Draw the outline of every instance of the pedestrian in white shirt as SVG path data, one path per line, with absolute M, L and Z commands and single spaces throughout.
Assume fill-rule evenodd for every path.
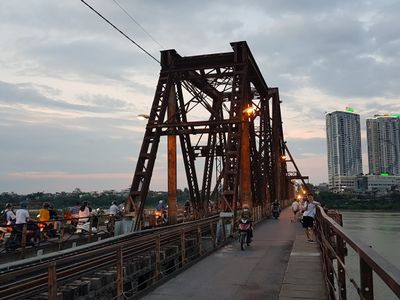
M 15 223 L 16 217 L 12 209 L 12 205 L 9 203 L 7 203 L 5 209 L 6 207 L 6 225 L 10 225 L 14 223 Z
M 294 199 L 294 200 L 291 207 L 292 207 L 293 216 L 293 220 L 290 221 L 295 222 L 297 222 L 298 218 L 298 214 L 300 207 L 300 205 L 298 201 L 296 200 L 298 199 Z
M 116 201 L 113 201 L 111 206 L 110 207 L 110 215 L 116 218 L 121 216 L 121 212 L 122 213 L 118 206 L 117 207 Z
M 20 207 L 21 208 L 16 211 L 16 224 L 25 224 L 28 222 L 26 221 L 32 220 L 29 215 L 29 212 L 28 212 L 26 203 L 21 203 Z
M 304 201 L 303 208 L 303 228 L 305 228 L 305 231 L 308 241 L 312 243 L 315 242 L 312 237 L 313 237 L 313 233 L 314 221 L 316 213 L 316 209 L 317 205 L 320 205 L 320 203 L 314 200 L 312 195 L 309 195 L 306 201 Z

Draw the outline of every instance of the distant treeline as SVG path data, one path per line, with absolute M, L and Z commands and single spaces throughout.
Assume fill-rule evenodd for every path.
M 128 191 L 117 191 L 113 190 L 100 192 L 83 192 L 79 189 L 76 189 L 72 192 L 62 192 L 52 193 L 38 192 L 24 195 L 13 193 L 0 193 L 0 200 L 1 210 L 3 209 L 6 203 L 10 203 L 19 208 L 20 202 L 27 202 L 30 208 L 40 208 L 44 202 L 52 203 L 56 209 L 61 209 L 74 206 L 77 203 L 82 203 L 86 200 L 92 208 L 109 208 L 112 202 L 115 201 L 119 204 L 120 203 L 127 200 L 128 196 Z M 159 191 L 149 191 L 146 201 L 146 207 L 155 207 L 160 200 L 167 202 L 167 192 Z M 183 203 L 189 199 L 189 191 L 186 187 L 184 190 L 177 189 L 177 199 L 179 203 Z
M 337 194 L 339 193 L 325 192 L 320 191 L 316 196 L 317 201 L 327 206 L 327 208 L 338 209 L 344 209 L 367 210 L 385 210 L 400 211 L 400 192 L 394 191 L 384 195 L 365 194 L 343 193 Z
M 27 202 L 30 208 L 40 208 L 44 202 L 52 203 L 57 209 L 61 209 L 74 206 L 77 203 L 82 203 L 86 200 L 92 208 L 109 208 L 112 202 L 115 201 L 119 204 L 128 198 L 128 190 L 118 191 L 113 190 L 100 192 L 83 192 L 79 189 L 76 189 L 72 192 L 62 192 L 52 193 L 38 192 L 24 195 L 13 193 L 0 193 L 0 210 L 3 209 L 6 203 L 11 203 L 17 208 L 21 202 Z M 317 201 L 325 205 L 329 208 L 337 209 L 378 210 L 393 210 L 400 211 L 400 192 L 394 191 L 385 195 L 342 193 L 339 194 L 335 193 L 322 191 L 318 192 L 313 191 Z M 150 208 L 155 207 L 160 200 L 167 201 L 167 192 L 163 191 L 149 191 L 146 201 L 146 207 Z M 189 191 L 186 187 L 184 190 L 177 189 L 177 201 L 182 204 L 190 198 Z

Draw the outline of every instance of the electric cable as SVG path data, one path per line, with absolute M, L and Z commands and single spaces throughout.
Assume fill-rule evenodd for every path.
M 86 2 L 83 0 L 79 0 L 83 3 L 93 11 L 100 17 L 105 21 L 111 26 L 119 32 L 130 41 L 154 60 L 160 64 L 161 64 L 159 60 L 157 59 L 151 54 L 137 43 L 128 36 L 101 14 Z
M 117 0 L 113 0 L 114 3 L 130 18 L 135 24 L 141 28 L 143 32 L 144 32 L 157 44 L 163 49 L 166 48 L 154 38 L 140 23 L 133 18 L 131 14 L 118 3 Z

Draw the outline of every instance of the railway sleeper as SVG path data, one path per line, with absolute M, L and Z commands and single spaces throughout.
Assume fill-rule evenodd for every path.
M 117 274 L 116 267 L 110 267 L 103 270 L 99 270 L 85 275 L 79 278 L 69 282 L 59 283 L 59 288 L 57 294 L 57 300 L 103 300 L 112 298 L 116 296 L 116 280 Z M 156 281 L 155 270 L 156 254 L 155 251 L 134 256 L 127 256 L 123 263 L 124 291 L 133 294 L 150 286 Z M 160 276 L 163 277 L 172 273 L 182 267 L 181 262 L 181 244 L 173 244 L 163 245 L 160 252 Z M 198 242 L 201 242 L 202 253 L 205 253 L 214 248 L 214 241 L 211 236 L 203 236 L 199 239 L 194 236 L 187 237 L 185 241 L 186 253 L 186 258 L 190 261 L 199 257 L 199 247 Z M 24 299 L 37 300 L 48 299 L 47 291 Z

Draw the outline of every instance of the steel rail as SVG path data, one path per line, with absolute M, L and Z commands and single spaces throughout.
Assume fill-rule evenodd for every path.
M 210 232 L 210 223 L 213 224 L 217 222 L 217 216 L 213 216 L 208 218 L 187 223 L 174 225 L 156 230 L 151 230 L 144 235 L 138 233 L 130 234 L 123 238 L 117 238 L 111 243 L 104 239 L 103 243 L 95 242 L 99 245 L 88 247 L 84 245 L 76 248 L 83 248 L 68 254 L 63 253 L 46 258 L 39 258 L 36 262 L 31 262 L 27 265 L 20 263 L 17 264 L 18 268 L 14 270 L 7 267 L 0 276 L 0 282 L 9 281 L 1 285 L 0 294 L 1 299 L 6 299 L 13 298 L 40 290 L 45 289 L 48 283 L 48 268 L 51 263 L 56 263 L 57 267 L 56 270 L 57 282 L 61 283 L 94 271 L 99 268 L 116 265 L 116 253 L 117 249 L 122 248 L 123 257 L 125 261 L 133 257 L 153 251 L 155 248 L 155 241 L 158 236 L 162 248 L 172 243 L 180 241 L 182 231 L 189 238 L 191 236 L 195 237 L 199 228 L 203 234 Z
M 2 275 L 19 268 L 24 272 L 26 271 L 28 267 L 35 267 L 46 262 L 57 261 L 61 258 L 73 257 L 77 254 L 85 252 L 94 251 L 100 247 L 104 247 L 108 245 L 118 245 L 133 238 L 137 238 L 143 236 L 147 236 L 153 233 L 161 233 L 164 231 L 170 231 L 176 228 L 180 228 L 180 229 L 201 224 L 203 222 L 207 224 L 212 220 L 217 220 L 219 216 L 215 215 L 204 219 L 187 222 L 169 226 L 129 233 L 121 236 L 113 237 L 87 244 L 45 255 L 38 258 L 32 258 L 11 263 L 0 265 L 0 282 L 3 277 Z

